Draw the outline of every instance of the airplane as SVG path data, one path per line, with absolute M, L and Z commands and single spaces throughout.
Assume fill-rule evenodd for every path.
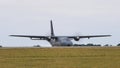
M 78 41 L 82 38 L 86 38 L 90 39 L 88 38 L 101 37 L 108 37 L 112 35 L 96 35 L 82 36 L 55 36 L 53 26 L 52 19 L 50 22 L 51 32 L 51 36 L 39 36 L 25 35 L 11 35 L 9 36 L 18 37 L 23 37 L 30 38 L 32 40 L 46 40 L 53 46 L 73 46 L 73 44 L 71 40 L 75 39 L 73 40 Z

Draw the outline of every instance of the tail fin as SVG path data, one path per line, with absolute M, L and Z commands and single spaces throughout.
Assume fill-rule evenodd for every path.
M 51 25 L 51 36 L 56 36 L 54 34 L 53 25 L 52 20 L 50 21 Z

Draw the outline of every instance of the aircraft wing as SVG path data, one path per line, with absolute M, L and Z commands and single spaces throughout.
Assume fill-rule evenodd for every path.
M 100 37 L 108 37 L 112 35 L 90 35 L 88 36 L 70 36 L 67 38 L 77 38 L 75 37 L 80 38 L 87 38 L 90 39 L 88 38 Z
M 11 35 L 9 36 L 19 37 L 23 37 L 34 38 L 45 38 L 45 36 L 36 36 L 28 35 L 30 36 L 26 35 Z
M 85 36 L 38 36 L 26 35 L 11 35 L 9 36 L 18 37 L 22 37 L 31 38 L 33 40 L 45 40 L 56 39 L 60 37 L 65 37 L 73 39 L 78 39 L 79 40 L 81 38 L 86 38 L 90 39 L 88 38 L 101 37 L 108 37 L 112 35 L 97 35 Z
M 38 36 L 26 35 L 11 35 L 9 36 L 18 37 L 22 37 L 31 38 L 33 40 L 47 40 L 51 37 L 49 36 Z

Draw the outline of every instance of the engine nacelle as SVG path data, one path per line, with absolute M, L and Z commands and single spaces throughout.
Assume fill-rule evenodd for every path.
M 75 41 L 79 41 L 81 39 L 79 37 L 75 37 L 74 39 Z
M 51 37 L 48 37 L 47 40 L 50 41 L 51 39 Z

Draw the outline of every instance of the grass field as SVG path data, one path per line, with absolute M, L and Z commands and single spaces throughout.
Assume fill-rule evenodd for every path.
M 120 47 L 89 47 L 83 47 L 79 48 L 0 48 L 0 68 L 120 68 Z

